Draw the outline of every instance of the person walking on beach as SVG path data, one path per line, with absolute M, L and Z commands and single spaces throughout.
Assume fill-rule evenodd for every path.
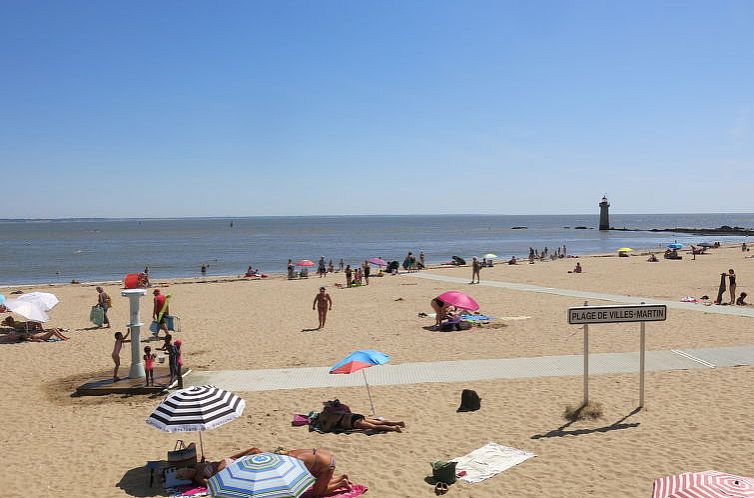
M 117 332 L 114 334 L 115 342 L 114 347 L 112 353 L 112 358 L 114 362 L 113 378 L 113 382 L 119 381 L 118 372 L 120 364 L 120 354 L 122 347 L 123 343 L 131 342 L 128 338 L 130 332 L 130 328 L 124 336 L 122 332 Z
M 477 258 L 478 257 L 473 257 L 472 262 L 472 279 L 470 283 L 472 284 L 476 283 L 480 283 L 480 276 L 481 264 Z M 475 279 L 476 277 L 476 282 L 474 281 Z
M 325 287 L 320 287 L 318 294 L 316 294 L 313 303 L 312 309 L 315 310 L 315 305 L 318 311 L 319 323 L 318 329 L 322 329 L 325 325 L 327 312 L 332 309 L 332 301 L 330 295 L 326 291 Z
M 420 269 L 422 269 L 426 268 L 425 263 L 425 255 L 423 251 L 420 251 L 419 260 L 420 265 Z
M 158 323 L 159 331 L 154 333 L 154 337 L 157 337 L 160 329 L 164 331 L 166 335 L 169 335 L 167 326 L 166 317 L 169 313 L 169 305 L 167 297 L 161 293 L 159 289 L 155 289 L 153 292 L 154 297 L 153 304 L 153 311 L 152 318 Z
M 98 304 L 103 310 L 103 324 L 106 328 L 110 328 L 110 322 L 108 318 L 107 313 L 109 309 L 112 305 L 112 301 L 110 297 L 104 290 L 102 287 L 99 286 L 95 288 L 98 293 Z
M 734 305 L 736 301 L 736 276 L 734 271 L 731 267 L 728 272 L 728 283 L 730 295 L 730 300 L 729 304 Z

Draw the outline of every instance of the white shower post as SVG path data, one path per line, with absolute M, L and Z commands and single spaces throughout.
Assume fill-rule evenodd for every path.
M 141 288 L 127 289 L 121 292 L 122 296 L 129 298 L 130 310 L 130 323 L 126 326 L 130 328 L 131 351 L 132 355 L 131 364 L 128 377 L 132 379 L 145 378 L 146 376 L 140 348 L 140 331 L 142 324 L 140 318 L 140 298 L 146 294 L 146 290 Z

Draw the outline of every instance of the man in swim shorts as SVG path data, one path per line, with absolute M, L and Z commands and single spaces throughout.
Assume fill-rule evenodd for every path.
M 312 308 L 314 310 L 316 305 L 318 312 L 319 319 L 319 323 L 318 330 L 325 326 L 327 311 L 332 309 L 332 301 L 330 295 L 326 291 L 325 287 L 320 287 L 319 293 L 315 295 Z

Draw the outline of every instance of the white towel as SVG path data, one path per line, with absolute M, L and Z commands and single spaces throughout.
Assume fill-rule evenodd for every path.
M 456 472 L 465 471 L 467 474 L 460 478 L 471 483 L 479 482 L 491 477 L 536 455 L 519 449 L 503 446 L 494 442 L 490 442 L 484 446 L 475 450 L 468 454 L 451 460 L 458 462 Z

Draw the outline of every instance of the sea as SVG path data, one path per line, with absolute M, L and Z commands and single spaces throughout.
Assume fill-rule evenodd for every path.
M 126 274 L 141 272 L 148 265 L 151 278 L 199 277 L 201 265 L 207 266 L 207 276 L 242 275 L 250 265 L 267 274 L 284 273 L 288 259 L 317 261 L 321 255 L 338 265 L 340 259 L 352 265 L 373 257 L 402 261 L 408 251 L 424 252 L 428 263 L 442 263 L 456 256 L 468 259 L 490 253 L 502 258 L 527 256 L 530 246 L 539 250 L 566 246 L 568 254 L 577 255 L 614 252 L 620 247 L 663 250 L 666 244 L 677 241 L 684 244 L 706 242 L 739 243 L 747 239 L 742 236 L 698 236 L 675 233 L 601 231 L 597 229 L 598 217 L 596 213 L 589 215 L 457 215 L 254 217 L 220 218 L 0 220 L 0 285 L 105 281 L 122 280 Z M 716 228 L 724 225 L 754 228 L 754 214 L 611 214 L 610 226 L 642 229 L 684 227 Z

